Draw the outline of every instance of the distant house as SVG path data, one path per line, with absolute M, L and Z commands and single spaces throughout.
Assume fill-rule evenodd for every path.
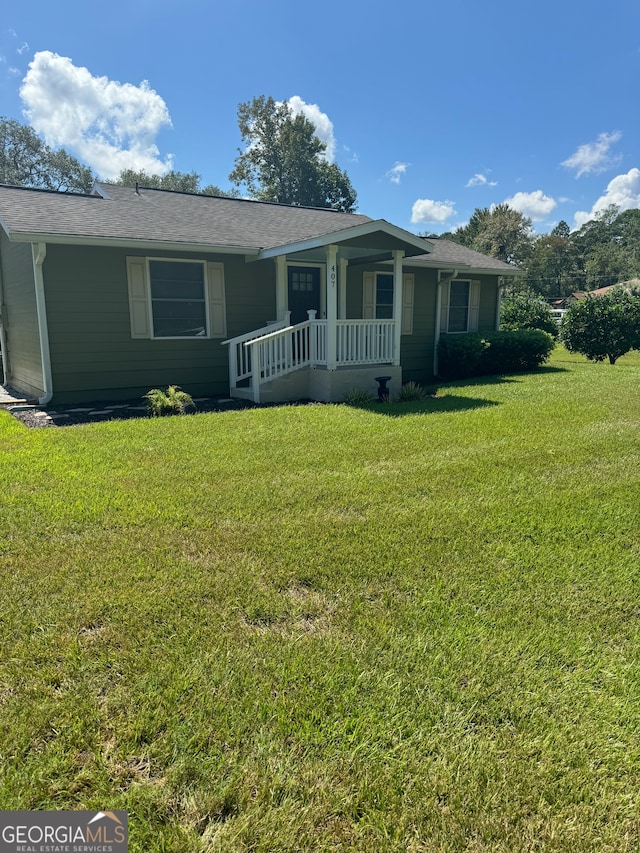
M 443 239 L 423 239 L 383 220 L 334 211 L 100 184 L 88 196 L 0 186 L 0 345 L 4 359 L 5 383 L 42 403 L 132 398 L 160 385 L 179 384 L 194 395 L 229 395 L 261 401 L 303 398 L 338 400 L 351 387 L 374 388 L 378 374 L 391 375 L 390 389 L 408 380 L 429 381 L 437 370 L 436 349 L 440 335 L 497 329 L 499 318 L 499 287 L 502 277 L 519 274 L 516 268 Z
M 604 295 L 617 287 L 640 287 L 640 280 L 634 279 L 628 281 L 622 282 L 588 291 L 580 291 L 574 292 L 564 297 L 549 300 L 549 304 L 552 309 L 567 309 L 573 304 L 583 300 L 588 297 L 595 297 Z

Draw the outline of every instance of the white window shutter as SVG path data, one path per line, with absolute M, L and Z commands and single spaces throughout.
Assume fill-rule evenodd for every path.
M 476 280 L 470 282 L 469 313 L 468 332 L 474 332 L 478 330 L 479 320 L 480 292 L 480 281 Z
M 376 307 L 376 290 L 375 273 L 371 272 L 363 272 L 363 319 L 375 319 Z
M 449 316 L 450 281 L 442 283 L 441 297 L 440 322 L 440 331 L 444 333 L 448 332 Z
M 226 337 L 226 315 L 225 294 L 224 271 L 223 264 L 210 262 L 207 265 L 208 298 L 209 306 L 209 337 Z
M 402 325 L 401 334 L 408 335 L 413 333 L 413 316 L 414 294 L 414 274 L 410 273 L 404 273 L 403 278 L 402 307 Z
M 127 257 L 127 271 L 131 337 L 135 339 L 146 339 L 151 338 L 150 306 L 146 259 L 137 257 Z

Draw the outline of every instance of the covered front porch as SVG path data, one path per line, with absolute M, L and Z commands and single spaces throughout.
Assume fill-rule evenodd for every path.
M 401 384 L 401 338 L 408 290 L 412 299 L 413 277 L 404 275 L 403 262 L 406 257 L 429 252 L 429 243 L 383 221 L 372 222 L 301 243 L 263 250 L 258 260 L 272 258 L 275 265 L 275 295 L 277 319 L 253 330 L 225 341 L 229 348 L 229 383 L 231 396 L 263 402 L 267 399 L 279 401 L 304 397 L 326 401 L 342 399 L 346 391 L 354 387 L 375 388 L 374 376 L 382 374 L 393 377 L 394 384 Z M 360 316 L 347 316 L 347 279 L 359 273 L 362 290 Z

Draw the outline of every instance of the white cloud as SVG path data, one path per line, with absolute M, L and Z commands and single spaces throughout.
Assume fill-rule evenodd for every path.
M 579 228 L 609 206 L 613 204 L 617 205 L 621 211 L 640 208 L 640 168 L 631 168 L 628 173 L 618 175 L 610 181 L 604 193 L 594 204 L 590 212 L 584 211 L 578 211 L 574 217 L 575 228 Z
M 316 127 L 316 134 L 321 141 L 327 146 L 325 154 L 326 160 L 331 163 L 334 161 L 336 144 L 333 124 L 327 114 L 323 113 L 317 104 L 309 104 L 296 95 L 289 99 L 288 104 L 295 115 L 301 113 Z
M 392 183 L 399 184 L 402 178 L 405 174 L 407 169 L 410 164 L 402 162 L 396 162 L 392 168 L 388 172 L 387 170 L 386 176 Z
M 115 179 L 123 169 L 144 170 L 152 174 L 164 174 L 172 168 L 172 155 L 161 160 L 155 139 L 161 129 L 172 124 L 165 101 L 144 81 L 138 86 L 111 81 L 106 77 L 94 77 L 87 68 L 74 66 L 71 59 L 48 51 L 37 52 L 22 83 L 20 94 L 25 106 L 24 113 L 33 128 L 53 147 L 62 146 L 75 154 L 104 178 Z
M 622 135 L 621 131 L 614 131 L 610 133 L 601 133 L 595 142 L 583 144 L 566 160 L 561 163 L 564 167 L 576 170 L 576 178 L 590 174 L 599 174 L 622 160 L 621 155 L 610 155 L 609 151 L 612 145 L 621 139 Z
M 480 173 L 476 173 L 467 183 L 465 186 L 466 188 L 480 186 L 488 186 L 493 187 L 497 185 L 497 182 L 493 181 L 489 181 L 487 175 Z
M 17 48 L 17 53 L 21 55 L 30 48 L 27 42 L 23 42 L 21 46 L 22 47 Z
M 518 192 L 510 198 L 505 199 L 504 203 L 517 210 L 534 221 L 540 221 L 545 220 L 556 207 L 558 203 L 553 198 L 546 195 L 539 189 L 530 193 L 522 192 Z
M 455 204 L 450 201 L 436 201 L 428 199 L 418 199 L 413 204 L 412 211 L 411 222 L 415 224 L 420 223 L 443 223 L 455 213 Z

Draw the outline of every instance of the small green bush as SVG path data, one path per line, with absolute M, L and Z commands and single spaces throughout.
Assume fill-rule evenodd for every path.
M 410 381 L 401 386 L 401 388 L 395 399 L 396 402 L 404 402 L 419 401 L 425 399 L 430 396 L 429 391 L 419 384 L 413 381 Z
M 156 417 L 177 414 L 184 414 L 188 408 L 196 408 L 192 396 L 175 385 L 171 385 L 165 390 L 157 388 L 151 390 L 145 394 L 143 398 L 147 401 L 147 406 L 150 414 Z
M 494 375 L 532 370 L 546 362 L 555 345 L 552 335 L 538 329 L 521 329 L 514 331 L 500 331 L 483 334 L 476 333 L 452 336 L 443 336 L 439 344 L 439 372 L 442 377 L 448 379 L 462 379 L 482 375 Z
M 365 389 L 361 388 L 352 388 L 345 393 L 343 399 L 347 405 L 356 406 L 361 406 L 366 405 L 372 402 L 373 398 L 371 393 Z

